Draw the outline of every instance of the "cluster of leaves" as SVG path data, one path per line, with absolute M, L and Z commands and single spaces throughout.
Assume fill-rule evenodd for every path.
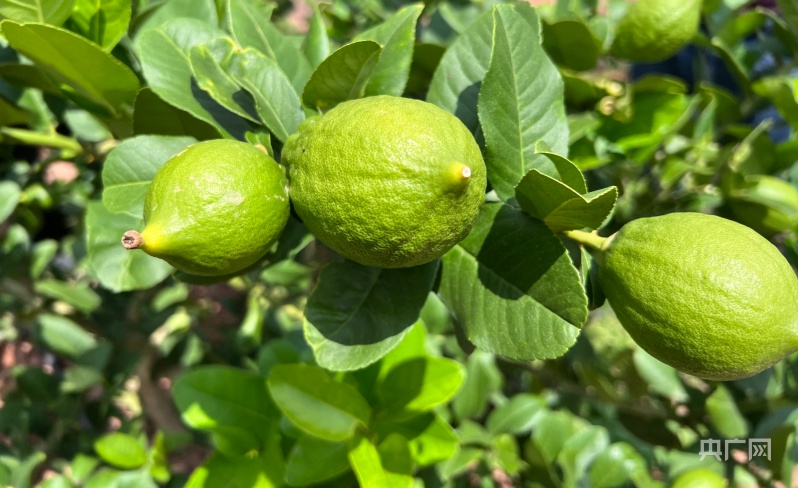
M 16 486 L 179 486 L 389 486 L 535 483 L 544 486 L 659 486 L 699 466 L 724 474 L 740 486 L 790 479 L 797 461 L 798 371 L 792 358 L 751 379 L 720 385 L 680 374 L 635 347 L 615 321 L 595 283 L 592 257 L 559 235 L 575 228 L 611 232 L 633 218 L 681 210 L 716 213 L 742 221 L 777 242 L 795 265 L 798 260 L 798 84 L 798 3 L 778 1 L 783 15 L 734 0 L 704 2 L 704 28 L 692 48 L 662 66 L 632 67 L 605 54 L 626 3 L 573 0 L 533 8 L 527 3 L 440 1 L 425 5 L 367 0 L 308 6 L 307 25 L 296 25 L 291 6 L 254 0 L 40 0 L 31 4 L 0 0 L 0 152 L 0 331 L 7 353 L 21 362 L 2 375 L 0 484 Z M 263 145 L 278 161 L 282 145 L 304 120 L 349 99 L 381 94 L 422 98 L 459 116 L 483 148 L 492 191 L 470 235 L 440 260 L 414 268 L 391 270 L 365 267 L 333 255 L 292 217 L 279 242 L 259 265 L 239 276 L 213 280 L 177 273 L 165 262 L 120 247 L 123 232 L 141 228 L 144 196 L 155 173 L 170 157 L 196 141 L 225 137 Z M 700 458 L 700 439 L 772 438 L 771 459 Z M 179 460 L 199 456 L 183 470 Z

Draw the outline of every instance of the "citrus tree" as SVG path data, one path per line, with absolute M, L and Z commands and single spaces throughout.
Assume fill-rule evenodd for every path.
M 798 411 L 798 155 L 798 2 L 782 0 L 764 5 L 742 0 L 501 2 L 440 0 L 423 3 L 367 0 L 316 3 L 255 0 L 0 0 L 0 361 L 0 484 L 13 487 L 532 486 L 755 486 L 796 483 Z

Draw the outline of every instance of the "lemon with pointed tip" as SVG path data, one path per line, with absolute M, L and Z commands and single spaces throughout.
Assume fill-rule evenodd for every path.
M 307 121 L 286 141 L 281 161 L 289 167 L 290 193 L 296 212 L 315 236 L 343 256 L 364 265 L 391 268 L 420 265 L 440 257 L 468 234 L 484 200 L 486 185 L 486 169 L 480 150 L 472 134 L 457 117 L 430 103 L 392 96 L 376 96 L 342 103 L 321 116 Z
M 599 282 L 619 320 L 637 344 L 655 357 L 679 370 L 707 379 L 729 380 L 747 377 L 762 371 L 798 349 L 798 279 L 789 263 L 774 245 L 749 227 L 719 217 L 695 213 L 675 213 L 632 221 L 601 245 Z
M 123 245 L 129 249 L 140 249 L 153 256 L 163 259 L 179 270 L 199 276 L 221 276 L 238 272 L 252 265 L 267 253 L 284 228 L 289 214 L 289 201 L 287 193 L 287 180 L 284 169 L 263 151 L 247 143 L 229 140 L 213 140 L 194 144 L 171 158 L 156 173 L 146 195 L 144 211 L 145 228 L 140 232 L 128 231 L 123 238 Z

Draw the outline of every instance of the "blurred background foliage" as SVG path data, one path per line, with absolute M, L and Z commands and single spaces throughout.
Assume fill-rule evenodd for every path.
M 211 0 L 43 0 L 33 3 L 0 0 L 0 17 L 20 23 L 41 22 L 71 33 L 46 49 L 79 49 L 78 36 L 90 40 L 128 71 L 89 63 L 85 72 L 67 72 L 55 62 L 29 59 L 0 39 L 0 485 L 57 487 L 357 485 L 348 463 L 382 459 L 382 486 L 724 486 L 792 486 L 797 483 L 798 365 L 793 356 L 753 378 L 726 383 L 710 382 L 676 372 L 634 346 L 586 275 L 593 311 L 576 345 L 556 361 L 513 362 L 472 348 L 458 333 L 453 317 L 434 293 L 428 296 L 418 323 L 387 356 L 365 370 L 331 374 L 318 367 L 302 332 L 303 306 L 331 252 L 313 241 L 294 218 L 267 266 L 226 281 L 201 284 L 155 261 L 131 255 L 93 229 L 126 231 L 138 222 L 135 216 L 111 213 L 100 201 L 109 153 L 133 135 L 181 136 L 189 141 L 219 137 L 218 129 L 166 103 L 146 87 L 136 43 L 142 34 L 178 17 L 224 28 L 230 3 Z M 632 65 L 605 54 L 624 1 L 559 0 L 538 5 L 544 48 L 564 79 L 570 157 L 585 174 L 590 188 L 619 187 L 618 204 L 601 232 L 607 236 L 632 219 L 677 211 L 715 213 L 747 224 L 774 242 L 796 267 L 798 255 L 798 1 L 705 0 L 700 35 L 673 58 L 656 64 Z M 397 0 L 357 0 L 318 4 L 240 0 L 248 8 L 272 19 L 275 37 L 296 51 L 312 39 L 327 39 L 329 52 L 391 17 L 408 3 Z M 420 16 L 405 96 L 423 99 L 446 48 L 496 1 L 427 1 Z M 738 443 L 725 459 L 699 455 L 701 439 L 771 438 L 771 457 L 748 459 L 747 445 Z M 374 443 L 362 442 L 348 456 L 341 441 L 368 422 Z

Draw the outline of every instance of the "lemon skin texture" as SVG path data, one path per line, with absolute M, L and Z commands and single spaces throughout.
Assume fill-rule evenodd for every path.
M 617 57 L 636 62 L 656 62 L 669 58 L 675 54 L 694 37 L 698 30 L 701 10 L 701 0 L 639 0 L 629 6 L 628 10 L 618 23 L 611 49 L 611 53 Z
M 145 227 L 141 234 L 142 242 L 140 248 L 150 255 L 163 259 L 176 268 L 187 273 L 204 276 L 220 276 L 237 272 L 251 265 L 264 256 L 279 236 L 286 223 L 290 211 L 287 190 L 287 180 L 284 169 L 264 152 L 249 144 L 228 140 L 214 140 L 197 143 L 177 154 L 163 165 L 156 174 L 146 196 L 144 213 Z
M 672 488 L 725 488 L 727 485 L 724 477 L 706 468 L 696 468 L 679 475 L 673 482 Z
M 290 191 L 295 210 L 316 237 L 343 256 L 364 265 L 388 268 L 417 266 L 440 257 L 466 236 L 473 224 L 484 200 L 486 185 L 486 169 L 480 150 L 470 131 L 453 115 L 429 103 L 391 96 L 375 96 L 342 103 L 320 117 L 306 121 L 287 141 L 282 154 L 282 162 L 289 167 Z
M 605 243 L 599 274 L 599 282 L 619 320 L 637 344 L 653 356 L 677 369 L 706 379 L 729 380 L 751 376 L 769 367 L 798 348 L 798 279 L 791 267 L 775 246 L 750 228 L 719 217 L 695 213 L 674 213 L 668 215 L 631 221 Z

